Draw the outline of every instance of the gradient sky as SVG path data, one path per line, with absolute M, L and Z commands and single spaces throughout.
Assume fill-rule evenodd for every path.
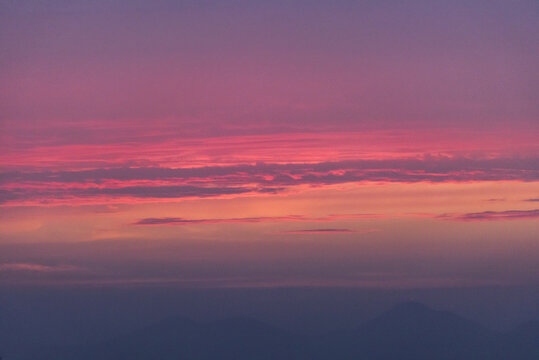
M 166 1 L 0 1 L 0 284 L 63 285 L 140 285 L 163 284 L 216 287 L 312 286 L 421 287 L 484 285 L 536 285 L 539 278 L 539 87 L 538 2 L 532 1 L 469 0 L 465 1 Z

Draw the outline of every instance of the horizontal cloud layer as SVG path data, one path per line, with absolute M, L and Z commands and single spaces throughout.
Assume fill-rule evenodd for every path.
M 84 202 L 96 202 L 121 201 L 128 198 L 143 200 L 189 198 L 282 192 L 291 187 L 300 185 L 317 186 L 359 182 L 399 182 L 403 183 L 430 182 L 434 183 L 484 181 L 539 181 L 539 159 L 533 157 L 476 159 L 467 157 L 426 156 L 422 158 L 404 159 L 354 160 L 308 163 L 264 163 L 217 166 L 171 168 L 163 167 L 122 167 L 64 171 L 8 171 L 0 174 L 0 202 L 5 203 L 24 203 L 28 202 L 53 203 L 65 200 Z

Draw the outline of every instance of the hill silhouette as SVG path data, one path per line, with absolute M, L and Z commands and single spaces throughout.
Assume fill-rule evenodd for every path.
M 358 360 L 498 360 L 504 359 L 523 360 L 539 359 L 539 322 L 530 322 L 508 333 L 500 333 L 489 330 L 473 322 L 449 312 L 434 310 L 420 303 L 408 302 L 397 306 L 356 328 L 351 330 L 335 332 L 321 336 L 306 338 L 293 335 L 259 321 L 247 318 L 232 318 L 204 323 L 200 323 L 181 317 L 171 317 L 149 326 L 99 344 L 69 349 L 64 349 L 32 355 L 32 360 L 85 360 L 94 359 L 107 360 L 138 359 L 167 360 L 272 360 L 332 359 L 337 360 L 353 359 Z

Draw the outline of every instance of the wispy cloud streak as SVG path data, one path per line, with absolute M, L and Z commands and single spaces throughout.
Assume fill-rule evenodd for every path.
M 145 218 L 137 221 L 132 225 L 178 225 L 183 226 L 205 224 L 236 223 L 249 223 L 272 222 L 294 222 L 298 221 L 311 222 L 329 222 L 339 220 L 349 219 L 368 218 L 378 217 L 381 215 L 373 214 L 336 214 L 322 217 L 307 217 L 303 215 L 294 215 L 280 216 L 233 218 L 196 219 L 190 219 L 175 217 L 153 218 Z
M 54 265 L 54 266 L 32 263 L 4 263 L 0 265 L 0 271 L 19 272 L 32 272 L 47 273 L 66 272 L 77 271 L 81 269 L 75 266 L 65 265 Z
M 355 231 L 350 229 L 344 228 L 320 228 L 316 229 L 304 229 L 288 231 L 283 232 L 283 233 L 288 234 L 325 234 L 332 233 L 330 234 L 349 233 L 354 233 Z
M 488 211 L 472 213 L 458 214 L 445 214 L 437 217 L 441 219 L 461 221 L 487 221 L 510 220 L 531 219 L 535 218 L 539 218 L 539 209 L 535 209 L 531 210 L 517 210 L 495 211 Z

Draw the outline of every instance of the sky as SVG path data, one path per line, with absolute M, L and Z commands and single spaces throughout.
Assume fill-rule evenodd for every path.
M 0 1 L 0 285 L 59 286 L 141 286 L 228 287 L 343 286 L 378 288 L 427 288 L 447 286 L 536 286 L 539 278 L 539 87 L 538 2 L 530 0 L 405 1 L 200 1 L 4 1 Z

